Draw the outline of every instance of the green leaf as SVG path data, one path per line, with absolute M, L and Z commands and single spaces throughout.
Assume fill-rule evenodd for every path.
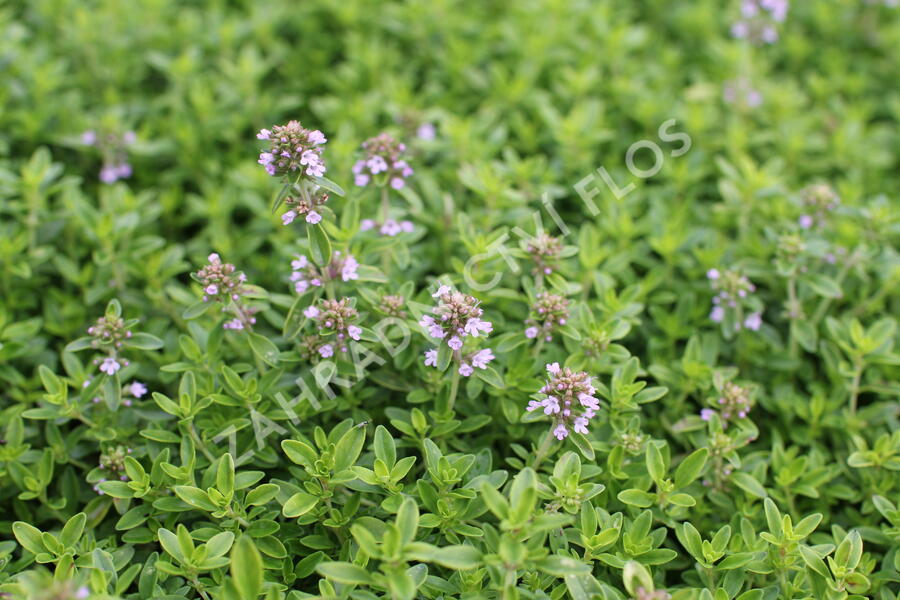
M 400 535 L 401 544 L 407 544 L 412 541 L 415 537 L 418 526 L 418 507 L 414 498 L 406 497 L 401 505 L 397 515 L 396 522 Z
M 327 562 L 316 565 L 316 571 L 328 579 L 340 583 L 352 585 L 370 585 L 374 583 L 372 576 L 363 568 L 348 562 Z
M 338 441 L 335 447 L 335 457 L 334 472 L 337 473 L 345 470 L 354 465 L 362 450 L 365 440 L 366 431 L 364 427 L 351 427 Z
M 212 304 L 209 302 L 205 302 L 201 300 L 192 305 L 183 311 L 182 316 L 183 319 L 188 320 L 194 319 L 205 314 Z
M 129 347 L 144 350 L 155 350 L 163 347 L 163 341 L 151 334 L 138 332 L 134 334 L 131 338 L 125 340 L 125 344 Z
M 249 506 L 255 506 L 264 505 L 276 497 L 279 492 L 278 484 L 268 483 L 259 486 L 247 494 L 245 500 L 245 504 Z
M 234 585 L 240 596 L 241 600 L 256 600 L 262 591 L 263 585 L 263 565 L 261 556 L 250 537 L 244 534 L 233 546 L 230 557 L 230 571 Z
M 216 505 L 211 502 L 207 493 L 196 487 L 183 485 L 185 486 L 175 486 L 172 488 L 175 493 L 181 500 L 194 507 L 205 511 L 212 512 L 216 510 Z
M 815 273 L 811 273 L 804 276 L 802 280 L 811 287 L 816 294 L 828 298 L 840 298 L 843 294 L 841 289 L 836 281 L 824 275 Z
M 666 469 L 662 455 L 656 444 L 651 441 L 646 444 L 646 464 L 650 477 L 658 484 L 662 483 L 666 474 Z
M 324 267 L 330 262 L 332 254 L 331 245 L 330 241 L 321 224 L 307 224 L 306 228 L 312 261 L 319 267 Z
M 767 493 L 764 487 L 751 475 L 745 472 L 739 471 L 734 471 L 731 476 L 731 481 L 736 485 L 749 494 L 756 497 L 761 498 L 767 497 Z
M 68 520 L 62 530 L 59 539 L 61 544 L 66 547 L 71 547 L 75 545 L 81 537 L 87 519 L 86 514 L 82 512 L 75 515 Z
M 708 456 L 708 449 L 704 448 L 700 448 L 689 455 L 680 463 L 675 472 L 675 477 L 674 481 L 676 488 L 681 489 L 689 485 L 696 480 L 705 466 Z
M 586 575 L 591 573 L 591 567 L 584 563 L 571 557 L 555 555 L 551 555 L 535 561 L 535 565 L 539 570 L 556 577 L 564 577 L 568 575 Z
M 33 526 L 24 522 L 18 521 L 12 524 L 13 534 L 20 545 L 33 554 L 37 555 L 47 551 L 42 540 L 42 532 Z
M 344 190 L 336 183 L 327 178 L 323 177 L 314 177 L 313 182 L 329 192 L 334 194 L 340 197 L 344 197 L 346 195 Z
M 318 498 L 304 492 L 298 492 L 289 498 L 285 503 L 282 511 L 285 517 L 292 518 L 298 517 L 307 513 L 315 507 L 319 500 Z
M 623 503 L 643 508 L 651 506 L 656 500 L 656 495 L 636 489 L 629 489 L 619 492 L 617 498 Z
M 279 361 L 279 351 L 277 346 L 266 337 L 255 332 L 248 332 L 248 338 L 251 348 L 255 355 L 266 363 L 271 366 L 277 366 Z

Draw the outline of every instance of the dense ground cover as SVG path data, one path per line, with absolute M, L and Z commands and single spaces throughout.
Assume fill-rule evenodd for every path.
M 680 1 L 369 2 L 32 0 L 0 4 L 0 501 L 0 597 L 57 600 L 73 598 L 554 598 L 752 600 L 784 598 L 896 598 L 900 587 L 898 279 L 898 9 L 887 2 Z

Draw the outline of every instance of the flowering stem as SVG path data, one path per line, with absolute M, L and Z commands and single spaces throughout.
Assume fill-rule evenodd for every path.
M 381 225 L 384 226 L 389 217 L 389 206 L 388 189 L 386 185 L 381 187 L 381 209 L 382 215 L 381 219 L 382 221 Z M 386 247 L 382 256 L 382 270 L 386 275 L 390 267 L 390 254 L 391 252 L 390 247 Z
M 458 391 L 460 376 L 458 370 L 454 370 L 453 375 L 451 381 L 451 385 L 447 403 L 447 414 L 452 415 L 455 401 Z
M 536 471 L 541 463 L 544 459 L 554 443 L 554 437 L 548 428 L 543 438 L 541 444 L 536 452 L 534 460 L 531 466 Z
M 800 307 L 796 291 L 796 277 L 792 274 L 788 281 L 788 293 L 789 297 L 788 302 L 788 315 L 791 325 L 799 317 Z M 789 333 L 789 355 L 796 358 L 798 349 L 796 337 Z
M 545 341 L 545 339 L 542 335 L 538 340 L 536 344 L 532 353 L 532 356 L 536 359 L 539 357 Z

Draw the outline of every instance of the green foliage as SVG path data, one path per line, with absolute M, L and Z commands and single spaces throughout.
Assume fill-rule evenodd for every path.
M 900 18 L 889 2 L 793 2 L 775 43 L 755 45 L 729 35 L 741 4 L 712 1 L 328 2 L 21 0 L 0 6 L 0 506 L 0 597 L 20 600 L 247 600 L 468 598 L 610 600 L 892 600 L 900 583 L 900 355 L 897 351 L 900 276 L 897 143 Z M 422 363 L 435 341 L 420 325 L 442 283 L 474 296 L 494 330 L 481 344 L 495 356 L 485 368 L 461 374 L 462 355 L 441 342 L 432 367 Z M 326 134 L 327 177 L 271 178 L 257 162 L 257 130 L 292 119 Z M 535 407 L 552 364 L 588 374 L 599 406 L 586 428 L 553 435 L 561 416 Z M 385 130 L 404 143 L 413 173 L 401 189 L 356 186 L 352 169 L 362 141 Z M 309 306 L 344 295 L 356 315 L 360 338 L 328 357 L 311 344 Z M 239 299 L 206 302 L 199 270 L 214 252 L 248 278 Z M 301 254 L 322 271 L 350 254 L 359 262 L 356 279 L 335 276 L 299 292 L 290 276 Z M 282 224 L 280 215 L 301 197 L 328 192 L 319 223 Z M 567 316 L 544 329 L 531 308 L 549 293 Z M 126 159 L 133 173 L 108 184 L 97 180 L 103 169 Z M 380 236 L 386 218 L 412 222 L 412 231 Z

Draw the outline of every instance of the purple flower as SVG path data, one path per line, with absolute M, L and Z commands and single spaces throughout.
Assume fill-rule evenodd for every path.
M 723 321 L 725 316 L 725 310 L 722 306 L 716 305 L 718 306 L 714 306 L 709 316 L 710 320 L 716 323 L 719 323 Z
M 747 316 L 744 321 L 744 327 L 753 331 L 757 331 L 761 327 L 762 323 L 761 315 L 758 311 Z
M 138 381 L 133 381 L 130 385 L 128 389 L 132 396 L 139 398 L 146 394 L 148 390 L 146 386 L 142 383 Z
M 425 352 L 425 360 L 424 362 L 425 366 L 437 366 L 438 352 L 436 349 L 430 349 Z
M 362 329 L 355 325 L 350 325 L 347 329 L 348 335 L 354 340 L 359 341 L 362 333 Z
M 239 319 L 235 318 L 223 324 L 223 328 L 229 330 L 243 330 L 244 326 L 243 322 Z
M 319 223 L 322 219 L 321 215 L 315 211 L 309 211 L 306 216 L 305 221 L 311 224 L 315 224 Z
M 430 141 L 434 139 L 436 135 L 436 130 L 433 124 L 425 122 L 421 124 L 418 128 L 416 134 L 419 139 L 427 141 Z
M 471 375 L 475 371 L 470 365 L 466 363 L 462 363 L 458 370 L 459 374 L 467 377 Z
M 297 215 L 295 211 L 289 210 L 288 212 L 284 213 L 281 217 L 283 225 L 287 226 L 293 222 Z M 308 221 L 308 216 L 307 219 Z
M 312 178 L 321 177 L 326 170 L 322 157 L 323 144 L 327 141 L 321 131 L 304 129 L 298 121 L 291 121 L 283 126 L 275 126 L 270 130 L 262 129 L 257 135 L 257 139 L 270 141 L 268 151 L 260 154 L 259 163 L 264 166 L 270 175 L 286 175 L 298 172 Z
M 114 375 L 114 374 L 120 370 L 121 366 L 117 360 L 111 357 L 106 357 L 102 362 L 100 366 L 100 371 L 105 373 L 110 376 Z
M 88 130 L 81 134 L 81 143 L 87 146 L 91 146 L 95 144 L 97 140 L 97 136 L 95 130 Z
M 707 271 L 707 278 L 711 280 L 715 280 L 719 279 L 720 275 L 720 273 L 717 268 L 712 268 Z
M 462 348 L 463 344 L 462 340 L 457 336 L 452 336 L 448 342 L 449 347 L 454 350 L 458 350 Z
M 553 435 L 560 441 L 567 437 L 569 433 L 566 427 L 561 422 L 553 431 Z
M 490 348 L 486 348 L 479 351 L 472 356 L 470 360 L 473 366 L 482 369 L 486 369 L 488 364 L 495 358 Z
M 805 214 L 800 216 L 798 220 L 799 226 L 803 229 L 808 229 L 812 227 L 814 223 L 814 218 L 810 215 Z
M 119 176 L 117 167 L 113 165 L 104 165 L 101 169 L 99 176 L 100 181 L 107 184 L 111 184 L 118 180 Z
M 317 317 L 320 313 L 319 309 L 312 305 L 304 309 L 303 313 L 306 317 L 311 319 Z
M 554 362 L 556 363 L 548 364 L 546 365 L 546 369 L 548 373 L 554 374 L 558 374 L 560 371 L 560 366 L 558 362 Z
M 536 337 L 538 333 L 538 331 L 537 327 L 529 327 L 525 329 L 525 335 L 527 338 L 532 339 Z
M 333 356 L 334 352 L 333 348 L 331 344 L 326 344 L 321 346 L 318 351 L 321 356 L 325 358 L 329 358 L 329 357 Z
M 412 175 L 413 171 L 403 156 L 406 148 L 404 144 L 398 142 L 387 133 L 382 134 L 365 141 L 362 145 L 364 156 L 353 165 L 354 182 L 358 186 L 365 186 L 375 182 L 379 187 L 387 183 L 394 189 L 402 189 L 405 185 L 405 179 Z
M 703 408 L 700 413 L 700 416 L 703 421 L 709 421 L 716 413 L 716 411 L 710 408 Z

